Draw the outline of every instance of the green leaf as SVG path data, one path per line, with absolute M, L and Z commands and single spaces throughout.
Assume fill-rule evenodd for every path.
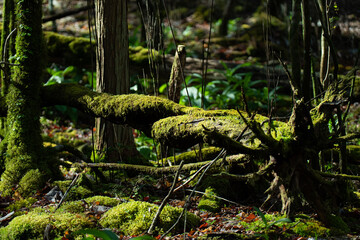
M 258 214 L 262 219 L 264 223 L 266 228 L 268 228 L 268 223 L 266 219 L 264 214 L 262 213 L 260 209 L 254 206 L 253 208 L 255 209 Z
M 72 73 L 75 69 L 75 67 L 74 66 L 70 66 L 68 67 L 65 69 L 64 69 L 63 73 L 64 75 Z
M 287 223 L 292 223 L 293 221 L 291 219 L 287 218 L 283 218 L 281 219 L 280 219 L 270 224 L 269 227 L 270 227 L 278 223 L 282 223 L 280 222 Z
M 73 233 L 76 234 L 90 234 L 96 237 L 101 238 L 104 240 L 117 240 L 119 239 L 117 235 L 111 231 L 110 230 L 106 230 L 88 229 L 83 229 L 85 230 L 80 230 Z
M 167 87 L 167 86 L 166 82 L 165 84 L 162 84 L 159 88 L 159 93 L 163 93 Z

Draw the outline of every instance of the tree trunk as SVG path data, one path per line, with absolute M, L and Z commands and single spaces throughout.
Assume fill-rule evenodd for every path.
M 96 14 L 97 36 L 98 47 L 97 48 L 97 84 L 96 88 L 98 92 L 104 92 L 114 94 L 128 94 L 130 88 L 129 73 L 128 31 L 127 20 L 127 1 L 109 0 L 101 0 L 96 2 Z M 106 154 L 108 161 L 115 162 L 127 160 L 133 156 L 136 150 L 132 133 L 132 129 L 128 127 L 116 125 L 101 118 L 96 119 L 96 150 L 101 154 Z
M 15 10 L 17 34 L 15 45 L 17 59 L 15 63 L 19 65 L 13 67 L 13 75 L 6 95 L 7 105 L 7 132 L 4 141 L 7 147 L 5 161 L 5 170 L 2 175 L 1 186 L 2 196 L 11 194 L 13 186 L 19 183 L 17 190 L 21 194 L 26 195 L 39 188 L 44 182 L 44 176 L 51 176 L 50 170 L 56 170 L 47 166 L 43 152 L 42 139 L 40 133 L 40 124 L 39 119 L 41 107 L 40 104 L 40 93 L 42 68 L 43 50 L 44 47 L 43 42 L 41 22 L 42 12 L 42 1 L 24 1 L 20 0 L 15 2 L 16 12 Z

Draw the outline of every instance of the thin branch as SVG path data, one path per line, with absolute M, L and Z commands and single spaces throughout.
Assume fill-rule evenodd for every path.
M 268 155 L 268 149 L 258 148 L 252 148 L 248 147 L 237 141 L 216 131 L 215 129 L 213 130 L 207 129 L 203 126 L 204 127 L 206 136 L 204 140 L 205 142 L 227 149 L 227 151 L 241 153 L 246 154 L 250 154 L 259 156 L 260 155 L 264 155 L 264 156 Z
M 339 174 L 324 172 L 319 171 L 315 170 L 314 170 L 315 172 L 324 177 L 331 178 L 343 179 L 350 180 L 355 180 L 360 181 L 360 176 L 349 175 L 345 174 Z
M 169 17 L 168 9 L 167 8 L 164 0 L 162 0 L 163 5 L 165 10 L 166 16 L 168 20 L 170 29 L 175 47 L 176 54 L 179 55 L 178 48 L 178 46 L 173 29 L 173 27 L 171 21 Z M 185 80 L 184 74 L 184 70 L 180 63 L 180 71 L 182 78 L 183 83 L 184 81 L 185 88 L 189 103 L 189 106 L 193 106 L 192 105 L 190 97 L 188 90 L 187 84 Z
M 179 190 L 185 186 L 191 181 L 197 177 L 202 171 L 202 170 L 206 168 L 210 162 L 208 164 L 204 165 L 199 169 L 192 175 L 191 176 L 189 179 L 180 186 L 175 189 L 174 192 L 178 191 Z M 218 154 L 217 158 L 219 158 L 225 154 L 226 154 L 226 150 L 224 149 L 223 148 L 219 154 Z
M 239 203 L 235 202 L 232 201 L 218 196 L 214 195 L 211 197 L 217 198 L 217 199 L 231 203 L 231 204 L 240 205 Z M 207 193 L 199 191 L 195 191 L 193 192 L 198 193 L 204 195 Z M 188 189 L 185 190 L 188 191 L 192 191 L 194 190 Z
M 50 16 L 47 16 L 42 19 L 42 22 L 45 23 L 51 21 L 57 20 L 68 16 L 74 15 L 83 11 L 86 11 L 94 8 L 94 4 L 90 5 L 89 7 L 89 5 L 75 9 L 67 11 L 65 11 L 61 13 Z
M 270 150 L 273 152 L 279 152 L 281 149 L 281 143 L 282 142 L 278 141 L 269 135 L 269 136 L 265 134 L 265 133 L 258 122 L 252 118 L 248 119 L 247 120 L 239 110 L 238 112 L 239 114 L 244 121 L 245 123 L 255 135 L 256 139 L 257 138 L 264 144 L 268 147 L 268 150 Z
M 202 84 L 203 84 L 202 89 L 202 96 L 201 107 L 204 108 L 205 91 L 206 87 L 206 82 L 208 66 L 208 62 L 210 53 L 211 35 L 212 29 L 212 22 L 214 7 L 214 0 L 212 0 L 211 6 L 210 17 L 209 34 L 208 38 L 208 42 L 206 52 L 205 67 L 204 74 L 204 78 Z
M 66 191 L 64 195 L 57 206 L 56 207 L 53 212 L 55 213 L 55 212 L 61 205 L 65 199 L 69 192 L 76 182 L 80 175 L 81 174 L 76 174 L 76 175 Z
M 262 176 L 271 172 L 274 168 L 276 164 L 274 161 L 270 161 L 266 166 L 260 169 L 256 172 L 247 174 L 245 175 L 241 175 L 231 174 L 226 172 L 222 172 L 218 174 L 213 175 L 218 177 L 231 179 L 239 181 L 248 181 L 250 180 L 255 181 L 258 179 Z
M 149 234 L 151 234 L 159 216 L 161 212 L 171 195 L 174 191 L 175 185 L 176 187 L 177 180 L 179 176 L 182 166 L 183 168 L 184 163 L 182 160 L 179 166 L 178 170 L 175 175 L 173 183 L 168 193 L 161 203 L 155 216 L 153 219 L 153 220 L 150 227 L 147 232 Z

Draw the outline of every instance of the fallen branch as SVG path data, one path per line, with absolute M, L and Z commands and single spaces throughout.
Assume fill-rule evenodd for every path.
M 67 11 L 65 11 L 61 13 L 50 16 L 47 16 L 42 19 L 42 22 L 45 23 L 51 21 L 57 20 L 68 16 L 74 15 L 81 12 L 89 10 L 94 8 L 94 5 L 90 5 L 88 6 L 80 7 L 80 8 Z
M 163 174 L 174 173 L 178 171 L 179 167 L 178 165 L 165 167 L 159 167 L 139 165 L 128 164 L 118 163 L 75 163 L 71 166 L 75 167 L 88 168 L 101 168 L 104 170 L 110 169 L 130 171 L 140 173 L 144 173 L 154 175 L 159 175 Z M 187 171 L 196 170 L 200 169 L 201 167 L 210 163 L 212 161 L 203 161 L 203 162 L 184 164 L 183 171 Z M 245 155 L 234 155 L 238 157 L 227 159 L 225 160 L 229 163 L 239 162 L 244 161 Z M 219 162 L 214 165 L 217 166 L 221 166 L 222 162 Z
M 150 234 L 152 234 L 153 229 L 161 212 L 165 205 L 168 201 L 169 198 L 174 191 L 174 189 L 176 185 L 181 169 L 183 166 L 183 162 L 182 160 L 179 166 L 178 170 L 175 175 L 173 183 L 168 193 L 161 203 L 155 216 L 147 233 Z
M 355 180 L 360 181 L 360 176 L 349 175 L 345 174 L 339 174 L 323 172 L 315 170 L 314 170 L 315 172 L 324 177 L 331 178 L 343 179 L 350 180 Z

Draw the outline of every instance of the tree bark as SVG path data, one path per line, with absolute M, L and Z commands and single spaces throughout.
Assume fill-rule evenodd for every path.
M 104 92 L 114 94 L 128 94 L 130 89 L 129 70 L 128 35 L 127 16 L 127 1 L 109 0 L 100 0 L 96 2 L 96 10 L 97 42 L 97 84 L 96 88 L 98 92 Z M 116 125 L 101 118 L 96 119 L 96 150 L 100 155 L 105 154 L 109 161 L 115 162 L 127 160 L 136 155 L 136 150 L 132 133 L 132 129 L 128 127 Z
M 42 2 L 37 0 L 29 1 L 22 1 L 20 0 L 15 2 L 16 10 L 15 12 L 17 28 L 16 46 L 17 66 L 14 66 L 13 74 L 6 97 L 7 107 L 7 132 L 4 140 L 7 145 L 5 163 L 5 170 L 2 175 L 1 186 L 0 186 L 3 196 L 11 194 L 12 188 L 15 184 L 19 184 L 18 191 L 22 194 L 26 195 L 39 188 L 44 181 L 44 176 L 50 176 L 52 170 L 57 171 L 53 168 L 49 168 L 43 153 L 42 139 L 40 133 L 40 124 L 39 119 L 41 107 L 40 96 L 41 78 L 42 70 L 44 65 L 42 61 L 44 45 L 43 43 L 41 23 L 42 11 Z

